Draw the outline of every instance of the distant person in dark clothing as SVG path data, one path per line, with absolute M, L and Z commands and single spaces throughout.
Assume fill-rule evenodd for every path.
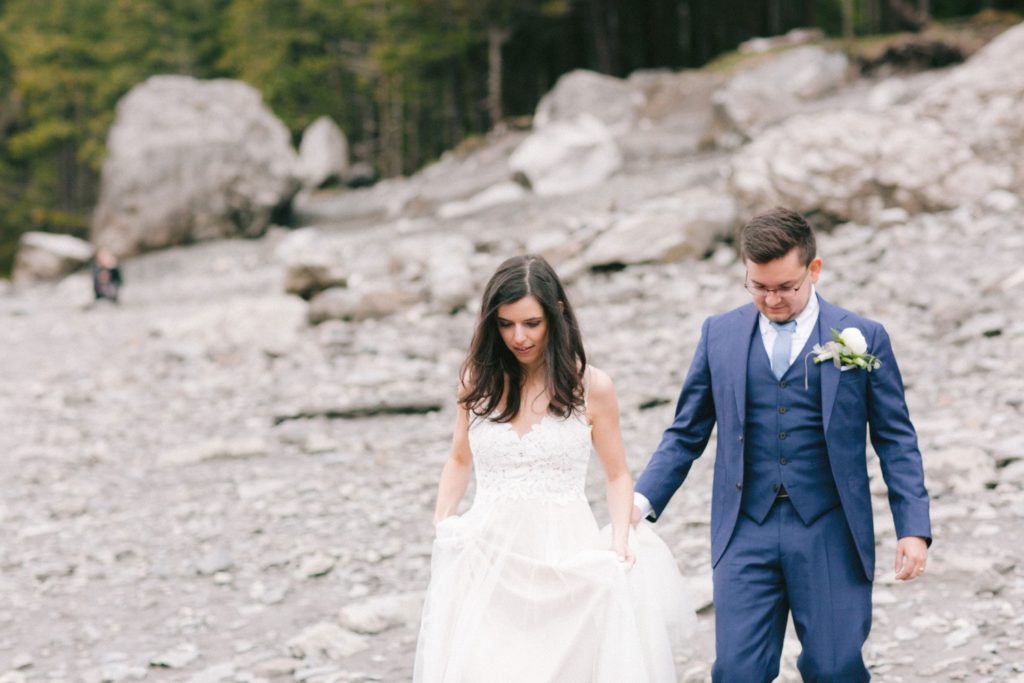
M 117 304 L 122 281 L 122 277 L 116 257 L 108 249 L 99 248 L 95 257 L 92 271 L 95 300 L 106 299 Z

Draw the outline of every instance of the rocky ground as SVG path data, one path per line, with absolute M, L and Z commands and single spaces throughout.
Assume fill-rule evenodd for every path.
M 371 190 L 306 196 L 297 202 L 298 217 L 314 228 L 163 250 L 127 261 L 122 305 L 90 305 L 88 277 L 74 274 L 56 285 L 0 286 L 0 472 L 0 681 L 404 681 L 410 679 L 420 602 L 428 581 L 435 485 L 449 445 L 456 372 L 472 331 L 476 294 L 501 259 L 527 249 L 547 254 L 570 284 L 592 361 L 616 379 L 630 466 L 638 474 L 667 424 L 704 317 L 744 302 L 743 273 L 726 235 L 755 201 L 806 196 L 811 217 L 839 224 L 820 236 L 823 296 L 887 325 L 906 381 L 908 403 L 921 438 L 935 540 L 925 578 L 905 585 L 891 579 L 895 540 L 877 461 L 869 455 L 879 544 L 874 628 L 864 653 L 877 681 L 1024 681 L 1024 420 L 1024 215 L 1018 159 L 1022 70 L 1006 63 L 1024 52 L 1007 43 L 967 69 L 852 84 L 804 103 L 794 94 L 782 120 L 752 119 L 757 100 L 731 82 L 725 103 L 746 122 L 713 147 L 668 105 L 657 119 L 658 91 L 651 90 L 647 113 L 625 112 L 633 128 L 613 140 L 601 132 L 589 144 L 619 168 L 591 187 L 543 196 L 509 181 L 508 158 L 526 133 L 495 136 L 469 156 L 451 156 L 411 179 L 384 182 Z M 674 550 L 700 608 L 700 631 L 679 661 L 680 681 L 708 681 L 714 646 L 708 534 L 713 445 L 655 528 Z M 926 142 L 946 135 L 954 153 L 936 171 Z M 601 473 L 594 462 L 587 488 L 599 519 L 604 517 Z M 789 634 L 780 681 L 794 681 L 799 643 Z M 804 133 L 822 154 L 793 153 L 788 139 Z M 950 128 L 917 125 L 927 109 L 951 120 Z M 885 117 L 898 122 L 900 147 L 887 148 Z M 702 74 L 706 113 L 719 77 Z M 961 123 L 977 113 L 989 123 L 969 130 Z M 835 130 L 835 146 L 813 136 Z M 943 176 L 938 190 L 921 169 Z
M 215 243 L 154 254 L 128 263 L 123 305 L 85 308 L 87 281 L 76 275 L 57 287 L 26 290 L 0 298 L 3 343 L 2 438 L 4 485 L 0 517 L 5 542 L 0 547 L 0 680 L 399 681 L 410 678 L 418 602 L 427 582 L 434 486 L 450 438 L 452 379 L 472 327 L 472 314 L 432 315 L 413 309 L 382 320 L 309 327 L 302 300 L 280 294 L 284 268 L 274 253 L 283 235 L 277 232 L 262 240 Z M 821 239 L 827 269 L 819 290 L 836 303 L 857 309 L 887 324 L 908 385 L 908 402 L 920 432 L 933 508 L 936 541 L 925 579 L 897 585 L 888 570 L 895 542 L 877 469 L 873 462 L 880 552 L 875 624 L 866 652 L 872 670 L 881 681 L 1024 681 L 1024 620 L 1018 610 L 1024 591 L 1024 440 L 1020 432 L 1024 375 L 1024 329 L 1018 300 L 1024 289 L 1024 210 L 975 207 L 882 230 L 847 224 Z M 617 379 L 631 467 L 638 473 L 665 425 L 704 316 L 743 301 L 742 271 L 724 244 L 709 259 L 580 276 L 572 286 L 593 361 Z M 715 610 L 709 604 L 708 509 L 713 453 L 706 455 L 656 529 L 672 545 L 701 605 L 701 629 L 693 651 L 681 656 L 681 681 L 707 680 Z M 797 644 L 790 640 L 782 680 L 793 681 Z M 592 467 L 590 493 L 602 516 L 600 472 Z

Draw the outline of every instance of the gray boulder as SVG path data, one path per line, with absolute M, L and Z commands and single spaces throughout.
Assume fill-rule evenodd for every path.
M 582 114 L 571 120 L 551 123 L 536 131 L 516 148 L 509 159 L 509 168 L 526 176 L 535 192 L 541 195 L 562 195 L 575 193 L 594 186 L 606 180 L 623 166 L 623 156 L 608 128 L 592 114 Z
M 444 219 L 456 218 L 476 213 L 497 205 L 518 201 L 528 195 L 527 190 L 521 185 L 513 181 L 503 181 L 482 191 L 466 200 L 458 200 L 442 204 L 437 211 L 438 217 Z
M 299 250 L 289 263 L 286 279 L 288 291 L 310 299 L 307 318 L 310 323 L 318 324 L 327 320 L 362 320 L 386 317 L 418 304 L 427 304 L 431 311 L 449 313 L 463 307 L 476 293 L 477 283 L 471 267 L 475 244 L 470 239 L 457 234 L 396 239 L 391 234 L 329 240 L 312 238 L 306 248 L 315 247 L 312 251 Z
M 332 180 L 337 181 L 347 180 L 348 165 L 348 141 L 344 134 L 329 116 L 321 116 L 308 126 L 303 133 L 299 149 L 299 175 L 306 188 L 317 188 Z
M 815 100 L 833 92 L 844 82 L 849 63 L 845 53 L 826 51 L 820 47 L 806 46 L 786 51 L 758 65 L 740 72 L 714 94 L 716 121 L 716 142 L 725 147 L 734 147 L 757 136 L 763 130 L 797 112 L 804 102 Z
M 20 238 L 13 273 L 13 282 L 24 283 L 59 279 L 86 264 L 93 257 L 93 247 L 87 242 L 72 236 L 39 232 L 25 232 Z
M 676 197 L 653 200 L 632 208 L 616 220 L 609 229 L 596 238 L 583 254 L 584 265 L 591 268 L 599 268 L 603 266 L 669 262 L 700 257 L 711 248 L 715 239 L 726 236 L 734 225 L 737 213 L 735 203 L 726 195 L 698 187 Z
M 779 204 L 804 213 L 822 212 L 834 219 L 870 224 L 878 220 L 886 208 L 900 207 L 910 214 L 950 209 L 966 202 L 979 200 L 1009 181 L 1008 169 L 986 164 L 975 156 L 968 145 L 933 121 L 915 119 L 906 112 L 882 115 L 863 112 L 841 111 L 794 117 L 758 137 L 733 157 L 729 182 L 732 191 L 743 207 L 742 218 Z
M 320 291 L 333 287 L 343 287 L 347 285 L 348 272 L 329 247 L 329 243 L 324 240 L 319 230 L 313 227 L 296 230 L 288 234 L 275 248 L 275 256 L 285 265 L 285 291 L 289 294 L 295 294 L 307 300 Z
M 1019 154 L 1024 142 L 1024 24 L 1019 24 L 1005 32 L 945 77 L 928 88 L 913 105 L 914 115 L 937 122 L 946 130 L 952 132 L 970 146 L 971 150 L 987 163 L 1012 168 L 1015 175 L 1014 187 L 1017 194 L 1024 195 L 1024 155 Z
M 115 121 L 108 138 L 108 156 L 103 165 L 100 198 L 92 220 L 93 242 L 106 244 L 120 256 L 182 243 L 237 235 L 258 236 L 265 233 L 275 209 L 289 202 L 298 189 L 297 160 L 287 129 L 264 104 L 258 91 L 242 82 L 227 80 L 200 81 L 187 76 L 154 76 L 131 90 L 118 104 Z
M 307 317 L 310 324 L 315 325 L 328 320 L 342 320 L 359 321 L 389 316 L 413 304 L 425 299 L 424 293 L 404 290 L 391 280 L 367 280 L 345 287 L 332 287 L 316 294 L 310 301 Z
M 535 129 L 542 129 L 555 123 L 572 121 L 582 115 L 589 115 L 598 119 L 613 133 L 622 133 L 632 127 L 645 103 L 645 98 L 642 92 L 628 82 L 617 78 L 585 70 L 575 70 L 560 77 L 553 89 L 544 96 L 538 104 L 533 121 Z
M 725 80 L 721 75 L 694 69 L 680 72 L 648 71 L 634 72 L 628 80 L 645 94 L 645 104 L 639 113 L 636 125 L 629 131 L 617 137 L 617 141 L 628 161 L 633 160 L 652 160 L 683 157 L 694 153 L 711 144 L 714 119 L 713 95 Z

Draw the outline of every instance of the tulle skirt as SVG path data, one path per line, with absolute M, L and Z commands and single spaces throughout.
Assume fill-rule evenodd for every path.
M 599 530 L 589 505 L 582 499 L 564 502 L 478 497 L 466 515 L 446 519 L 438 525 L 415 662 L 414 683 L 676 683 L 673 651 L 697 622 L 673 556 L 645 521 L 630 534 L 630 545 L 638 561 L 631 569 L 619 561 L 612 550 L 610 528 Z

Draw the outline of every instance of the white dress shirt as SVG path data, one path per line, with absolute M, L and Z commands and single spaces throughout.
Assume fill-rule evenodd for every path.
M 817 322 L 820 308 L 813 285 L 812 285 L 810 297 L 807 304 L 794 320 L 797 324 L 792 338 L 789 362 L 791 366 L 800 355 Z M 778 331 L 770 325 L 769 319 L 759 312 L 759 329 L 763 343 L 769 359 L 771 359 L 773 347 L 778 335 Z
M 790 353 L 790 364 L 796 361 L 800 355 L 818 320 L 820 307 L 813 284 L 807 305 L 794 319 L 796 323 L 796 328 L 793 334 Z M 769 360 L 772 356 L 773 347 L 778 334 L 777 330 L 771 326 L 768 318 L 759 312 L 759 331 Z M 653 509 L 647 498 L 640 493 L 634 492 L 634 504 L 640 511 L 641 520 L 653 514 Z

